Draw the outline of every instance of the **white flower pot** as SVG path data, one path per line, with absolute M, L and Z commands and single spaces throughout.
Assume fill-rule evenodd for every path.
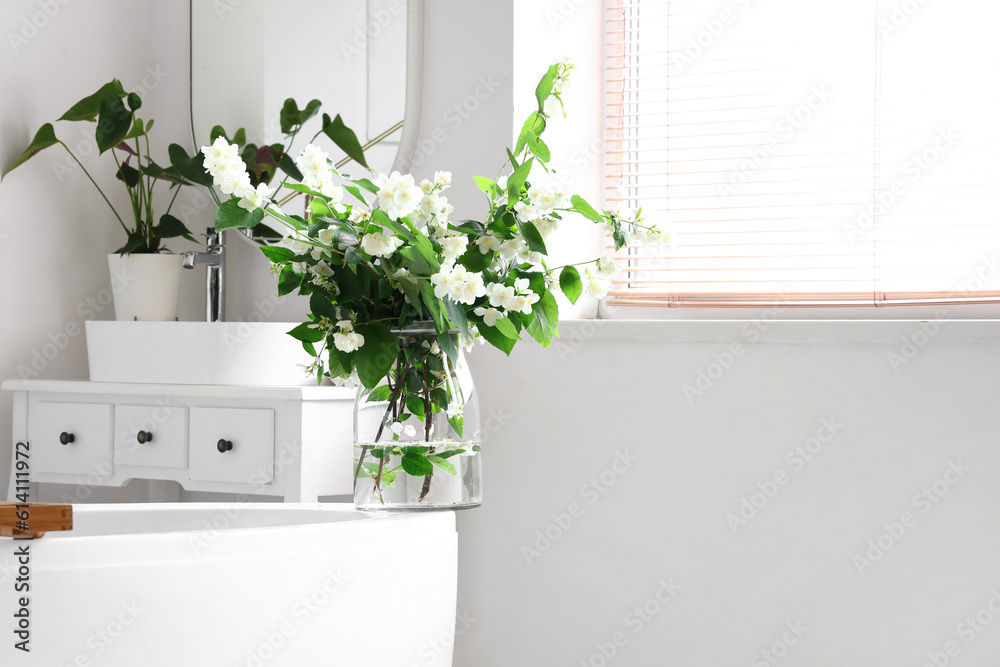
M 177 317 L 183 256 L 179 254 L 133 254 L 127 255 L 109 254 L 108 259 L 116 317 L 117 321 L 175 321 Z

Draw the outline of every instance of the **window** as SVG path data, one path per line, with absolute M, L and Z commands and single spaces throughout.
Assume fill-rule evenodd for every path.
M 648 220 L 666 221 L 676 245 L 665 253 L 637 247 L 622 248 L 618 254 L 625 267 L 609 296 L 611 303 L 641 305 L 870 305 L 1000 302 L 1000 88 L 996 79 L 1000 48 L 992 32 L 1000 17 L 1000 3 L 977 0 L 883 0 L 606 0 L 606 208 L 642 206 Z

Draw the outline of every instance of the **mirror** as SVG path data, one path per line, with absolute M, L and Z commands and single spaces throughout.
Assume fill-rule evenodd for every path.
M 246 142 L 259 145 L 284 144 L 294 158 L 321 128 L 323 113 L 333 117 L 340 114 L 345 124 L 357 133 L 370 168 L 388 173 L 396 159 L 403 139 L 402 122 L 406 105 L 407 49 L 407 0 L 209 0 L 189 0 L 191 19 L 191 109 L 192 131 L 196 148 L 209 143 L 213 126 L 222 126 L 231 139 L 238 128 L 245 128 Z M 317 114 L 306 123 L 290 145 L 281 130 L 280 113 L 285 99 L 293 98 L 301 109 L 313 98 L 323 102 Z M 322 133 L 315 141 L 337 162 L 346 155 Z M 281 206 L 288 213 L 303 214 L 304 196 Z M 362 167 L 350 162 L 343 167 L 343 172 L 360 175 Z M 285 176 L 280 170 L 272 186 Z M 257 242 L 267 240 L 258 229 Z

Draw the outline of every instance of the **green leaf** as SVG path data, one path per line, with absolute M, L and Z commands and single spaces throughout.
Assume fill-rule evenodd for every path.
M 354 353 L 359 377 L 363 385 L 370 389 L 376 387 L 379 383 L 390 371 L 396 359 L 397 349 L 396 340 L 388 328 L 382 325 L 365 324 L 356 326 L 356 331 L 364 337 L 364 343 L 361 348 Z
M 496 327 L 491 327 L 483 325 L 478 327 L 480 333 L 489 343 L 509 356 L 516 343 L 516 340 L 507 336 Z
M 495 328 L 507 337 L 516 340 L 520 340 L 519 334 L 513 323 L 507 316 L 499 319 L 495 322 Z M 485 328 L 490 328 L 483 323 Z M 480 327 L 481 330 L 484 327 Z
M 239 206 L 239 200 L 232 198 L 222 203 L 216 210 L 215 225 L 216 230 L 221 231 L 233 228 L 250 228 L 260 223 L 264 216 L 264 211 L 260 208 L 250 211 Z
M 450 298 L 446 297 L 442 300 L 445 305 L 447 315 L 452 324 L 463 333 L 467 335 L 470 333 L 466 311 L 462 305 L 453 302 Z
M 287 98 L 284 103 L 279 117 L 280 121 L 280 127 L 282 134 L 289 135 L 297 124 L 300 113 L 296 101 L 292 98 Z
M 515 147 L 515 153 L 519 155 L 527 143 L 529 135 L 539 136 L 543 133 L 546 127 L 546 121 L 544 115 L 537 111 L 530 114 L 526 120 L 519 135 L 517 143 Z
M 534 223 L 527 221 L 522 222 L 520 220 L 518 223 L 522 234 L 530 250 L 542 253 L 547 255 L 547 249 L 540 233 Z
M 498 198 L 500 194 L 499 189 L 495 182 L 489 178 L 478 176 L 474 176 L 473 179 L 479 188 L 492 199 Z
M 95 136 L 100 153 L 104 153 L 120 143 L 128 133 L 132 123 L 132 112 L 126 109 L 120 98 L 109 94 L 104 97 L 101 103 Z
M 142 104 L 141 97 L 137 94 L 133 92 L 128 93 L 126 100 L 129 108 L 133 112 L 141 108 Z
M 368 167 L 367 163 L 364 156 L 362 147 L 354 131 L 347 127 L 344 123 L 339 113 L 329 125 L 324 126 L 322 130 L 324 134 L 328 137 L 351 158 L 363 166 Z
M 272 262 L 277 263 L 285 263 L 291 261 L 295 254 L 291 249 L 278 246 L 262 246 L 260 249 L 262 253 Z
M 410 451 L 406 451 L 401 460 L 401 464 L 404 471 L 411 476 L 421 477 L 433 474 L 433 465 L 427 458 L 422 455 Z
M 5 175 L 28 160 L 34 155 L 45 148 L 60 143 L 55 134 L 53 125 L 50 123 L 45 123 L 37 132 L 29 145 L 14 162 L 4 173 Z
M 302 323 L 286 333 L 296 339 L 301 341 L 315 343 L 322 341 L 326 336 L 324 332 L 310 326 L 311 323 Z
M 512 204 L 518 201 L 520 197 L 520 193 L 524 186 L 530 173 L 534 158 L 531 158 L 516 168 L 514 172 L 508 179 L 508 199 Z
M 387 402 L 391 399 L 392 391 L 388 384 L 384 385 L 381 385 L 372 390 L 365 402 Z
M 169 144 L 168 153 L 172 167 L 184 178 L 194 183 L 208 187 L 213 186 L 213 178 L 204 168 L 204 156 L 197 152 L 193 158 L 189 156 L 184 148 L 178 144 Z
M 554 63 L 548 69 L 545 75 L 543 75 L 536 87 L 535 93 L 539 111 L 543 111 L 545 101 L 551 94 L 558 71 L 559 65 Z
M 365 178 L 360 178 L 352 181 L 357 184 L 366 190 L 374 194 L 377 194 L 380 188 L 369 179 Z
M 298 122 L 299 124 L 303 124 L 311 118 L 315 116 L 321 105 L 321 101 L 317 99 L 312 99 L 306 106 L 299 115 Z
M 435 466 L 453 475 L 457 475 L 457 470 L 453 464 L 441 457 L 435 455 L 431 455 L 426 457 L 429 462 Z
M 532 153 L 542 162 L 548 162 L 550 159 L 550 151 L 546 144 L 538 137 L 534 134 L 529 134 L 527 138 L 528 145 Z
M 123 141 L 145 135 L 147 130 L 142 119 L 138 118 L 134 118 L 132 128 L 124 138 Z
M 329 298 L 318 292 L 314 292 L 310 297 L 310 310 L 313 315 L 317 317 L 325 317 L 334 322 L 340 319 L 337 309 L 331 302 Z
M 577 195 L 573 195 L 571 199 L 572 207 L 575 211 L 587 218 L 595 222 L 603 221 L 604 219 L 594 208 L 581 197 Z
M 459 448 L 433 454 L 434 456 L 441 459 L 445 459 L 465 453 L 467 451 L 463 448 Z
M 583 287 L 579 272 L 574 266 L 565 266 L 561 272 L 559 278 L 559 284 L 561 290 L 571 303 L 575 304 L 582 292 Z
M 546 291 L 539 300 L 533 307 L 533 313 L 538 320 L 539 318 L 543 331 L 547 337 L 552 338 L 558 335 L 558 305 L 551 291 Z
M 290 264 L 284 267 L 279 275 L 277 290 L 279 296 L 283 296 L 290 293 L 301 285 L 301 277 L 293 271 Z
M 117 179 L 124 182 L 129 188 L 133 188 L 138 185 L 140 178 L 140 174 L 138 170 L 131 166 L 123 163 L 116 174 Z
M 162 238 L 174 238 L 180 236 L 185 238 L 191 241 L 195 241 L 190 231 L 182 221 L 174 216 L 169 214 L 164 214 L 160 219 L 158 224 L 155 229 L 156 234 Z
M 454 362 L 458 360 L 459 354 L 457 343 L 457 337 L 449 332 L 446 332 L 438 336 L 438 344 L 448 357 L 450 359 Z
M 122 255 L 132 253 L 136 251 L 149 250 L 148 245 L 148 239 L 143 231 L 139 230 L 130 233 L 126 244 L 114 252 Z
M 278 166 L 291 178 L 299 181 L 303 180 L 303 175 L 296 165 L 291 156 L 283 152 L 278 162 Z
M 447 420 L 459 437 L 463 437 L 464 420 L 464 416 L 458 415 L 460 416 L 450 417 Z
M 120 99 L 126 96 L 125 90 L 116 78 L 101 87 L 98 91 L 78 102 L 57 120 L 76 121 L 84 120 L 91 121 L 95 120 L 101 109 L 102 102 L 106 96 L 110 95 Z
M 425 405 L 423 397 L 416 394 L 408 393 L 405 400 L 406 408 L 421 421 L 425 421 Z

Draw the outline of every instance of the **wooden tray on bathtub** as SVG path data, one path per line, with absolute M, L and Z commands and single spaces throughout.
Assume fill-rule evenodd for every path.
M 0 537 L 29 538 L 39 538 L 48 532 L 73 530 L 73 518 L 72 505 L 66 504 L 31 503 L 0 503 Z

